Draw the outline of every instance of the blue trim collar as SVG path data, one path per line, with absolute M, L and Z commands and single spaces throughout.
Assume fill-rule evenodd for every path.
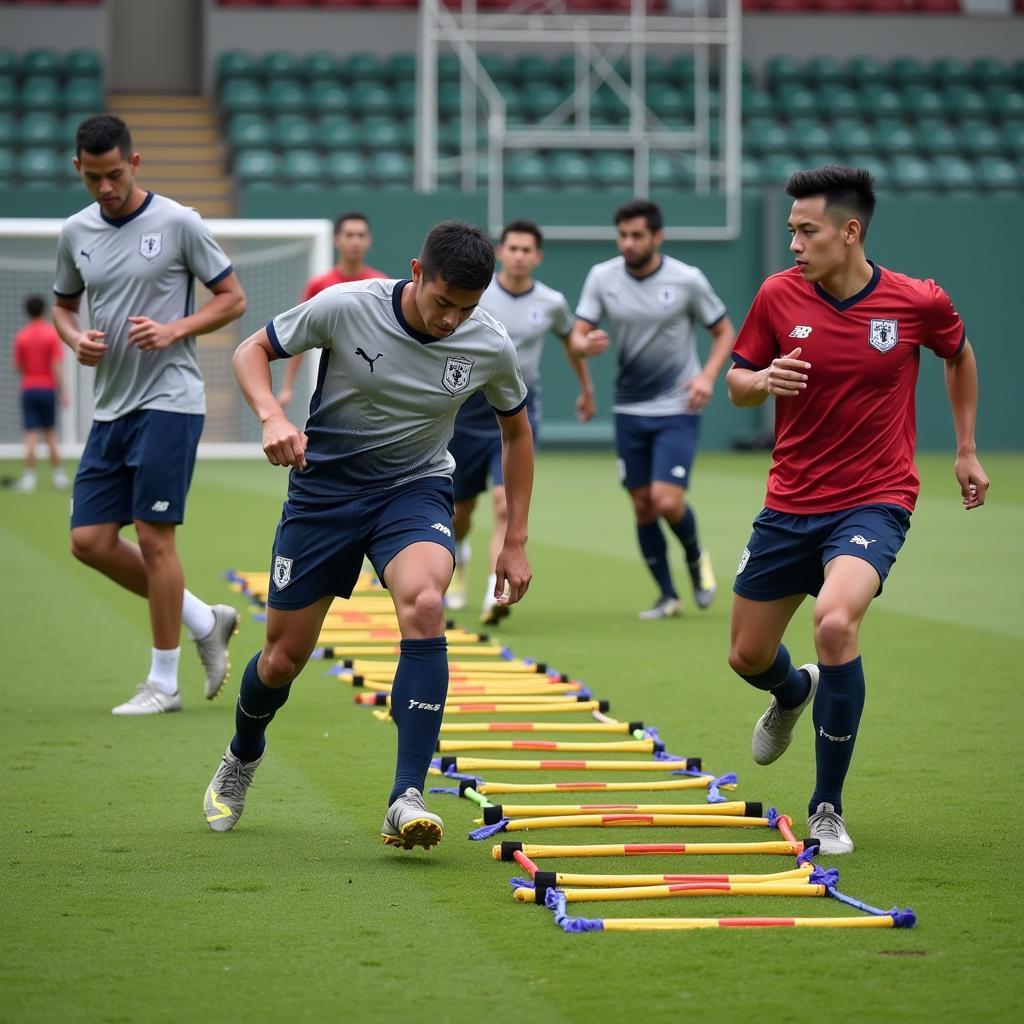
M 838 299 L 825 290 L 818 282 L 813 285 L 818 296 L 827 302 L 839 312 L 845 311 L 869 296 L 875 289 L 880 279 L 881 268 L 869 260 L 869 264 L 872 268 L 872 277 L 866 286 L 858 293 L 844 300 Z
M 116 228 L 120 228 L 133 220 L 139 216 L 146 210 L 153 200 L 155 194 L 151 190 L 137 210 L 121 218 L 108 218 L 104 213 L 101 206 L 99 211 L 101 218 L 107 224 Z
M 507 295 L 513 299 L 518 299 L 526 296 L 532 293 L 536 287 L 536 283 L 531 283 L 530 287 L 525 292 L 516 293 L 511 291 L 502 285 L 497 275 L 493 279 L 496 285 Z
M 663 256 L 659 256 L 659 260 L 658 264 L 653 270 L 646 274 L 642 275 L 637 275 L 632 273 L 624 261 L 623 265 L 627 274 L 635 280 L 640 281 L 646 280 L 654 276 L 663 268 L 665 261 Z
M 445 338 L 440 338 L 418 331 L 409 324 L 402 311 L 401 304 L 401 298 L 404 288 L 412 283 L 409 278 L 397 281 L 392 294 L 392 302 L 394 314 L 401 329 L 410 337 L 424 345 L 446 340 Z

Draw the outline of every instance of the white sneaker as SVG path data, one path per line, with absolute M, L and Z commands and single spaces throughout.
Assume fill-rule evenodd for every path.
M 12 485 L 12 490 L 17 493 L 31 493 L 35 492 L 37 484 L 35 476 L 27 476 L 23 475 Z
M 753 759 L 757 764 L 766 765 L 771 764 L 781 756 L 791 743 L 795 725 L 806 708 L 814 698 L 819 678 L 819 667 L 815 664 L 807 664 L 800 667 L 810 677 L 810 687 L 806 699 L 796 707 L 788 709 L 781 707 L 773 694 L 771 698 L 768 708 L 755 725 L 752 736 L 751 746 Z
M 444 598 L 444 608 L 457 611 L 465 609 L 467 598 L 467 586 L 468 564 L 471 553 L 471 548 L 468 540 L 456 544 L 456 553 L 454 573 Z
M 134 697 L 112 709 L 112 715 L 145 715 L 179 711 L 183 707 L 179 690 L 172 694 L 166 694 L 148 681 L 140 684 Z
M 204 795 L 204 813 L 209 827 L 216 832 L 226 832 L 233 828 L 243 813 L 247 791 L 253 780 L 254 772 L 262 761 L 264 755 L 254 761 L 243 762 L 233 754 L 229 745 Z
M 53 469 L 52 476 L 52 483 L 54 488 L 58 490 L 67 490 L 69 486 L 69 480 L 62 468 Z
M 676 617 L 681 614 L 681 604 L 678 598 L 662 595 L 651 608 L 638 612 L 638 618 L 642 620 L 655 620 Z
M 808 827 L 809 837 L 819 841 L 819 853 L 823 855 L 836 855 L 853 853 L 854 845 L 846 830 L 844 820 L 831 803 L 823 802 L 818 804 L 816 812 L 808 816 Z
M 217 696 L 230 673 L 230 661 L 228 647 L 231 637 L 238 633 L 240 617 L 236 609 L 230 605 L 217 604 L 212 607 L 214 615 L 214 627 L 207 636 L 195 639 L 196 648 L 204 669 L 205 677 L 204 693 L 207 699 L 212 700 Z

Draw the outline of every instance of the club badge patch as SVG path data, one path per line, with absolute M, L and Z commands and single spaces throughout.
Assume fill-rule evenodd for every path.
M 529 308 L 528 317 L 531 325 L 535 327 L 543 326 L 544 316 L 543 308 L 536 306 Z
M 896 346 L 898 342 L 898 322 L 894 319 L 871 319 L 870 324 L 869 344 L 881 353 L 887 352 Z
M 672 305 L 676 298 L 676 290 L 673 286 L 665 285 L 658 288 L 658 298 L 662 305 L 666 307 Z
M 293 560 L 282 556 L 275 556 L 272 575 L 275 586 L 278 591 L 282 590 L 290 583 Z
M 453 395 L 457 394 L 465 390 L 470 381 L 471 371 L 474 364 L 473 360 L 463 357 L 449 356 L 446 361 L 442 378 L 442 382 L 446 390 Z
M 148 260 L 152 260 L 159 256 L 162 250 L 162 233 L 159 232 L 143 233 L 140 238 L 140 254 Z

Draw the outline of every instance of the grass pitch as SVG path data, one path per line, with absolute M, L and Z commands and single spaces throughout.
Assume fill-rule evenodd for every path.
M 465 840 L 475 810 L 468 802 L 433 797 L 447 824 L 446 840 L 429 854 L 383 850 L 378 833 L 392 772 L 393 732 L 351 704 L 351 694 L 312 662 L 269 734 L 268 752 L 239 827 L 227 836 L 209 833 L 201 815 L 202 792 L 232 731 L 232 707 L 240 671 L 263 634 L 247 614 L 233 648 L 234 675 L 220 701 L 203 701 L 198 662 L 186 641 L 183 652 L 184 713 L 136 720 L 109 715 L 146 672 L 149 637 L 145 605 L 74 561 L 67 551 L 67 497 L 48 490 L 45 473 L 35 496 L 0 493 L 0 539 L 4 553 L 4 714 L 2 722 L 0 1019 L 13 1021 L 350 1020 L 588 1022 L 621 1020 L 627 1006 L 651 1019 L 768 1020 L 793 1012 L 838 1021 L 1011 1020 L 1021 1005 L 1020 828 L 1016 810 L 1022 729 L 1024 457 L 987 456 L 992 503 L 979 512 L 963 513 L 947 455 L 922 458 L 923 495 L 906 546 L 862 633 L 869 697 L 844 802 L 857 853 L 837 860 L 844 891 L 880 906 L 913 906 L 920 924 L 910 932 L 735 931 L 565 936 L 542 909 L 513 903 L 506 880 L 519 869 L 490 860 L 490 844 Z M 739 772 L 738 799 L 762 800 L 792 814 L 800 827 L 813 778 L 812 730 L 802 725 L 790 753 L 769 769 L 751 764 L 748 735 L 765 702 L 726 667 L 730 578 L 763 496 L 765 457 L 701 456 L 692 500 L 719 575 L 721 595 L 710 611 L 650 624 L 634 618 L 653 598 L 609 454 L 542 454 L 531 526 L 535 586 L 499 632 L 515 651 L 569 670 L 611 701 L 613 714 L 659 726 L 671 752 L 702 756 L 712 770 Z M 285 477 L 263 463 L 201 463 L 180 542 L 189 586 L 208 601 L 231 600 L 221 570 L 266 567 Z M 830 900 L 700 899 L 571 907 L 584 916 L 824 915 L 844 912 Z M 782 857 L 545 863 L 566 871 L 773 871 L 789 865 Z M 525 833 L 532 842 L 679 841 L 678 830 Z M 787 641 L 797 663 L 813 658 L 808 604 L 792 625 Z M 472 566 L 471 624 L 486 573 L 480 556 Z M 481 503 L 473 547 L 486 551 L 487 508 Z M 679 547 L 670 539 L 679 584 L 685 584 Z

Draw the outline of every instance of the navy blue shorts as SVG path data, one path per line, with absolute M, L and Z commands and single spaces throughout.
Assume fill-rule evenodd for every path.
M 411 544 L 424 541 L 440 544 L 451 553 L 454 568 L 453 497 L 451 482 L 446 478 L 430 477 L 394 488 L 372 491 L 354 498 L 323 504 L 286 500 L 277 530 L 271 560 L 271 583 L 268 600 L 270 607 L 283 610 L 296 610 L 310 606 L 328 595 L 350 597 L 366 555 L 382 581 L 385 568 L 396 555 Z
M 54 428 L 56 421 L 56 411 L 55 390 L 47 388 L 33 388 L 22 391 L 21 396 L 23 424 L 25 431 Z
M 496 423 L 493 435 L 486 436 L 456 432 L 449 444 L 449 450 L 456 462 L 453 480 L 455 502 L 470 500 L 487 491 L 489 486 L 504 486 L 501 459 L 501 431 Z M 535 447 L 538 439 L 539 419 L 528 405 L 527 409 Z
M 629 490 L 649 486 L 653 481 L 668 482 L 687 489 L 698 445 L 701 416 L 686 414 L 654 417 L 615 413 L 615 436 L 621 483 Z
M 186 499 L 195 464 L 196 452 L 204 421 L 203 415 L 150 410 L 139 410 L 111 421 L 93 421 L 73 486 L 71 526 L 75 527 L 113 522 L 124 525 L 134 520 L 180 524 L 184 521 Z
M 902 507 L 883 503 L 816 515 L 797 515 L 763 509 L 754 521 L 752 534 L 742 555 L 733 589 L 736 594 L 751 600 L 768 601 L 798 594 L 818 595 L 824 580 L 824 566 L 838 555 L 851 555 L 869 562 L 879 575 L 878 595 L 910 528 L 910 513 Z

